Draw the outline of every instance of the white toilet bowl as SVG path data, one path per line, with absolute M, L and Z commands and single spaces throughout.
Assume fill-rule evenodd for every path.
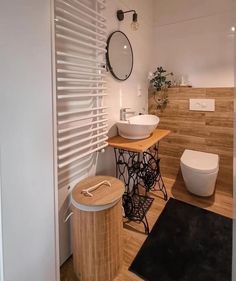
M 190 150 L 185 150 L 182 156 L 180 161 L 181 169 L 185 184 L 187 189 L 192 193 L 199 196 L 210 196 L 214 193 L 215 185 L 219 169 L 219 156 L 215 154 L 208 153 Z

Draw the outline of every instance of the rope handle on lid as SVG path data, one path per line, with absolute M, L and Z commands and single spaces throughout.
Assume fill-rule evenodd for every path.
M 95 190 L 104 184 L 104 185 L 108 185 L 106 186 L 111 187 L 111 183 L 109 181 L 105 180 L 93 186 L 86 189 L 81 190 L 81 193 L 85 196 L 93 197 L 93 194 L 91 192 Z
M 64 222 L 65 224 L 74 213 L 72 212 L 70 212 L 66 217 L 64 220 Z

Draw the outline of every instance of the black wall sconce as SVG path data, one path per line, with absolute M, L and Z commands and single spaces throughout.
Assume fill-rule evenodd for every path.
M 138 15 L 135 10 L 127 10 L 129 11 L 118 10 L 117 13 L 117 18 L 119 21 L 123 21 L 124 19 L 124 14 L 127 13 L 133 13 L 132 21 L 131 26 L 131 27 L 133 30 L 137 30 L 139 28 L 139 24 L 137 20 L 138 19 Z

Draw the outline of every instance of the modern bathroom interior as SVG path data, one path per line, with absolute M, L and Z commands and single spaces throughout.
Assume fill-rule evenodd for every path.
M 233 230 L 234 196 L 234 144 L 236 137 L 234 130 L 235 68 L 235 1 L 231 0 L 53 0 L 34 1 L 24 0 L 13 4 L 4 0 L 0 13 L 1 38 L 0 71 L 2 90 L 0 100 L 0 184 L 1 190 L 0 227 L 0 281 L 124 281 L 128 280 L 167 281 L 234 281 L 235 266 Z

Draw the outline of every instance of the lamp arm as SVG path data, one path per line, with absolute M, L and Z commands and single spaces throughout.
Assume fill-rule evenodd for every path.
M 129 10 L 127 11 L 122 12 L 125 13 L 123 14 L 132 12 L 136 13 L 136 11 L 134 10 Z

